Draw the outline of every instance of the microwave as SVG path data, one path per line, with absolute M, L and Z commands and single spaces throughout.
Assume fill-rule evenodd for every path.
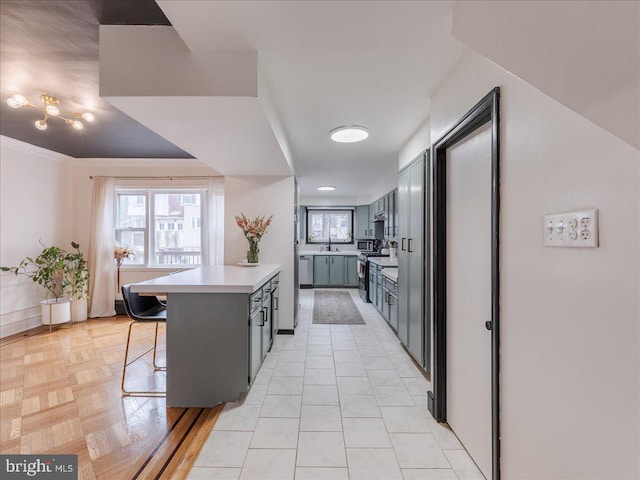
M 374 241 L 372 240 L 356 240 L 356 245 L 358 250 L 363 251 L 373 251 L 374 249 Z

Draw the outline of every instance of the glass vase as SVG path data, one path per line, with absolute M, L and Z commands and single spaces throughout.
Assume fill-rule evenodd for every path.
M 254 240 L 249 240 L 249 250 L 247 254 L 247 259 L 248 263 L 259 263 L 259 253 L 258 242 Z

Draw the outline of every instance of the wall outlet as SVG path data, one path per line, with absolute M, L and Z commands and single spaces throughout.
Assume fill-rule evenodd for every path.
M 565 247 L 598 247 L 598 222 L 597 209 L 588 210 L 558 214 L 545 215 L 543 218 L 543 230 L 544 246 Z

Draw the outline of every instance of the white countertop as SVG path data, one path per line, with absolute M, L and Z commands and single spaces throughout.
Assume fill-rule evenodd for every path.
M 298 254 L 300 256 L 305 256 L 326 255 L 358 256 L 360 253 L 359 251 L 349 250 L 350 251 L 345 250 L 345 251 L 339 250 L 341 251 L 326 251 L 322 252 L 318 251 L 299 251 Z
M 382 271 L 382 275 L 387 277 L 397 283 L 398 281 L 398 269 L 396 268 L 383 268 Z
M 247 267 L 231 265 L 223 265 L 207 266 L 177 273 L 138 283 L 132 284 L 131 291 L 138 293 L 151 293 L 155 294 L 178 293 L 251 293 L 255 291 L 274 275 L 280 272 L 280 265 L 274 264 L 263 264 L 252 267 Z
M 398 259 L 397 257 L 393 258 L 387 257 L 370 257 L 368 258 L 369 262 L 379 265 L 383 267 L 397 267 L 398 265 Z

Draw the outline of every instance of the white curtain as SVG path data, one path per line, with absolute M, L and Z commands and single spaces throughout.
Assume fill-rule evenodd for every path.
M 210 177 L 208 185 L 208 232 L 209 252 L 208 265 L 220 265 L 224 263 L 224 181 L 223 177 Z
M 90 277 L 89 286 L 89 318 L 115 316 L 116 280 L 116 267 L 113 255 L 115 246 L 114 229 L 115 178 L 111 177 L 94 177 L 91 226 L 88 260 Z

